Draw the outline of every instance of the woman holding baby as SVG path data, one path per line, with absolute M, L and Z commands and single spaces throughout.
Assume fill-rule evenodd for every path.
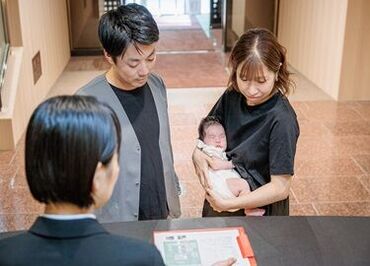
M 235 45 L 231 53 L 229 61 L 231 71 L 228 88 L 216 103 L 209 114 L 218 118 L 224 127 L 227 140 L 226 154 L 232 163 L 226 164 L 216 157 L 210 157 L 199 148 L 196 148 L 193 154 L 193 160 L 196 172 L 202 185 L 207 193 L 203 208 L 203 217 L 218 216 L 244 215 L 244 209 L 263 208 L 266 215 L 289 215 L 289 193 L 292 177 L 294 173 L 294 161 L 297 140 L 299 135 L 299 128 L 296 115 L 286 96 L 293 90 L 294 86 L 287 68 L 286 49 L 278 43 L 275 36 L 266 29 L 252 29 L 243 34 Z M 238 195 L 233 198 L 224 198 L 214 191 L 208 177 L 209 169 L 218 170 L 225 168 L 225 165 L 232 165 L 242 178 L 248 182 L 251 192 Z

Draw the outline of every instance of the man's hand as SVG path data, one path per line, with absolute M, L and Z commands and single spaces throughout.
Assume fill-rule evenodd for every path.
M 234 168 L 234 167 L 231 160 L 230 161 L 226 161 L 215 157 L 212 157 L 209 163 L 212 170 L 225 170 Z
M 196 147 L 193 153 L 192 158 L 195 170 L 200 182 L 204 189 L 208 189 L 211 188 L 208 175 L 209 164 L 208 160 L 210 160 L 210 158 L 197 148 Z
M 211 265 L 214 266 L 232 266 L 236 261 L 236 259 L 234 258 L 229 258 L 226 260 L 217 262 Z

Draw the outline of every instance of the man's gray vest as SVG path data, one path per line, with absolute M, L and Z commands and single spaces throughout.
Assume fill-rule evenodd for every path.
M 139 142 L 132 126 L 119 100 L 105 78 L 105 75 L 100 75 L 79 90 L 76 94 L 94 96 L 99 100 L 106 103 L 112 107 L 118 116 L 122 130 L 122 136 L 119 162 L 120 166 L 120 173 L 110 201 L 100 210 L 96 211 L 99 221 L 104 222 L 133 221 L 138 220 L 141 167 L 141 148 Z M 152 93 L 158 114 L 160 130 L 159 139 L 160 152 L 162 157 L 164 174 L 165 185 L 170 216 L 176 218 L 181 215 L 179 199 L 179 187 L 178 178 L 174 170 L 173 161 L 167 105 L 167 99 L 166 90 L 162 80 L 157 76 L 152 73 L 147 81 Z

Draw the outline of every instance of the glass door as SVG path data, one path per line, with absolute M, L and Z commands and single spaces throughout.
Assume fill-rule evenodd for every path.
M 72 55 L 89 55 L 102 54 L 102 51 L 97 32 L 98 30 L 98 23 L 101 15 L 110 10 L 116 8 L 120 5 L 124 4 L 125 0 L 67 0 L 68 7 L 69 27 L 70 36 L 71 52 Z
M 5 0 L 1 0 L 0 9 L 0 61 L 0 112 L 2 108 L 2 95 L 3 91 L 2 89 L 4 81 L 4 77 L 6 68 L 6 65 L 9 47 L 9 43 L 7 33 L 6 25 L 5 8 Z

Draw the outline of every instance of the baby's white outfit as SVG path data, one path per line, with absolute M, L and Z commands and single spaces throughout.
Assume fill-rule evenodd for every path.
M 209 176 L 209 180 L 211 184 L 213 190 L 221 197 L 225 199 L 229 199 L 237 197 L 231 192 L 225 180 L 232 178 L 241 178 L 239 174 L 233 169 L 229 169 L 225 170 L 209 170 L 208 174 Z M 205 144 L 204 142 L 198 139 L 197 147 L 199 148 L 210 157 L 215 157 L 225 161 L 228 161 L 226 154 L 221 148 L 219 148 Z

